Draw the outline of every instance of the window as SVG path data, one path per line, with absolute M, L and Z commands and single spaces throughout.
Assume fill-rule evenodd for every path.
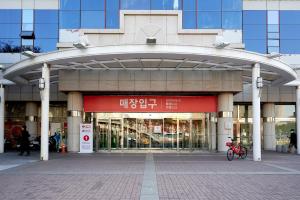
M 60 4 L 59 23 L 59 27 L 63 29 L 76 29 L 80 28 L 80 6 L 81 8 L 80 0 L 60 0 Z
M 106 28 L 119 28 L 119 0 L 108 0 L 110 1 L 106 1 L 106 18 L 105 16 L 106 22 Z
M 242 0 L 222 0 L 222 10 L 225 11 L 241 11 L 242 9 Z
M 198 28 L 205 29 L 210 28 L 212 29 L 217 28 L 221 28 L 221 12 L 198 12 L 198 18 L 197 23 L 198 21 Z
M 181 8 L 180 4 L 181 0 L 151 0 L 151 10 L 179 10 Z
M 183 6 L 182 4 L 183 14 L 183 28 L 186 29 L 196 29 L 197 27 L 197 22 L 196 24 L 197 19 L 196 4 L 196 0 L 183 0 Z
M 300 33 L 299 35 L 300 27 L 300 23 L 299 19 L 300 15 L 300 11 L 280 11 L 280 51 L 281 53 L 292 54 L 299 54 L 300 52 Z
M 63 10 L 80 10 L 80 0 L 60 0 L 60 9 Z
M 242 27 L 242 12 L 222 12 L 222 28 L 227 29 L 241 29 Z
M 121 0 L 121 9 L 126 10 L 150 10 L 150 0 Z
M 81 28 L 105 28 L 105 22 L 104 11 L 82 11 L 81 14 Z
M 279 38 L 274 37 L 270 38 L 269 39 L 269 35 L 272 36 L 278 34 L 279 36 L 279 11 L 268 11 L 267 14 L 268 33 L 268 41 L 267 45 L 268 49 L 267 48 L 267 53 L 272 53 L 274 52 L 279 53 Z
M 254 11 L 246 10 L 248 11 L 243 11 L 243 41 L 245 45 L 245 49 L 249 51 L 252 51 L 262 53 L 266 53 L 267 51 L 267 25 L 266 23 L 267 15 L 266 11 Z
M 198 0 L 197 7 L 198 5 L 198 11 L 221 11 L 221 7 L 222 1 L 220 0 Z
M 106 0 L 81 0 L 81 10 L 102 10 L 103 12 L 105 3 L 104 1 Z M 118 4 L 120 3 L 118 2 L 114 2 Z M 107 2 L 111 1 L 112 0 L 108 0 Z

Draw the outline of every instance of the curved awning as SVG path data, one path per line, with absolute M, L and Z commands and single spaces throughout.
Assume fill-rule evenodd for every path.
M 267 84 L 284 84 L 297 78 L 296 72 L 288 65 L 275 58 L 270 58 L 264 55 L 242 50 L 230 49 L 219 49 L 212 47 L 189 46 L 175 45 L 118 45 L 114 46 L 104 46 L 90 47 L 83 49 L 78 49 L 74 48 L 65 50 L 56 51 L 39 55 L 35 57 L 26 59 L 14 64 L 5 70 L 4 77 L 15 82 L 25 82 L 34 84 L 41 76 L 41 68 L 44 62 L 51 65 L 51 82 L 58 82 L 58 70 L 62 69 L 69 70 L 209 70 L 237 70 L 242 71 L 244 83 L 251 82 L 251 77 L 252 65 L 259 62 L 261 66 L 261 75 Z

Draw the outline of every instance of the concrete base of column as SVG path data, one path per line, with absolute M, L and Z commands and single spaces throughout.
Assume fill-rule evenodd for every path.
M 82 121 L 81 117 L 69 117 L 67 118 L 68 126 L 68 134 L 67 143 L 68 151 L 73 152 L 79 152 L 80 150 L 80 124 Z
M 268 123 L 264 123 L 263 128 L 264 126 L 264 150 L 270 150 L 275 151 L 276 149 L 276 144 L 275 127 L 275 123 L 270 123 L 266 122 Z
M 226 147 L 226 142 L 231 140 L 227 137 L 233 137 L 233 131 L 232 133 L 233 127 L 233 122 L 232 118 L 228 117 L 229 118 L 218 118 L 218 151 L 223 152 L 227 151 L 228 147 Z

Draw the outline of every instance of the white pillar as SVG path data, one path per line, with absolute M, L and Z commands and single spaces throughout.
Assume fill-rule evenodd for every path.
M 273 103 L 267 103 L 263 104 L 263 130 L 264 138 L 263 136 L 264 146 L 264 150 L 270 150 L 275 151 L 276 149 L 276 144 L 275 125 L 275 104 Z
M 68 122 L 68 132 L 67 145 L 68 151 L 75 152 L 79 152 L 80 148 L 80 123 L 82 123 L 83 100 L 82 96 L 83 95 L 79 92 L 69 92 L 68 95 L 68 104 L 67 102 L 68 116 L 67 120 Z
M 36 102 L 27 102 L 26 105 L 25 115 L 26 123 L 25 121 L 27 129 L 30 134 L 32 139 L 34 139 L 38 136 L 37 132 L 37 128 L 38 122 L 37 124 L 38 112 L 38 106 Z
M 252 104 L 253 126 L 253 160 L 256 161 L 261 161 L 261 140 L 260 113 L 261 113 L 260 108 L 260 95 L 259 90 L 257 87 L 257 78 L 260 77 L 260 64 L 257 63 L 253 66 L 252 71 Z
M 296 108 L 296 119 L 297 133 L 296 131 L 297 135 L 297 154 L 300 154 L 300 86 L 297 86 L 297 93 Z
M 5 100 L 4 91 L 4 87 L 1 83 L 0 88 L 0 153 L 4 153 L 4 117 L 5 111 L 4 113 L 5 105 Z
M 216 139 L 217 141 L 216 132 L 216 125 L 217 119 L 215 115 L 216 114 L 212 114 L 211 118 L 210 119 L 210 123 L 211 129 L 210 134 L 211 132 L 211 150 L 214 151 L 216 150 Z
M 233 138 L 233 121 L 232 117 L 233 109 L 233 94 L 231 93 L 223 93 L 218 96 L 218 118 L 217 122 L 218 132 L 218 151 L 224 152 L 227 151 L 226 142 L 231 140 L 227 137 L 229 137 Z
M 49 135 L 49 102 L 50 82 L 50 68 L 48 64 L 44 63 L 44 65 L 42 69 L 42 78 L 44 79 L 45 85 L 44 89 L 41 89 L 41 136 L 41 152 L 40 159 L 45 161 L 48 160 L 49 151 L 48 147 Z

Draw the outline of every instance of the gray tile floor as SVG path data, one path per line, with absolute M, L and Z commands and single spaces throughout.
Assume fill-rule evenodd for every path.
M 251 156 L 245 160 L 236 159 L 230 162 L 226 160 L 226 156 L 221 153 L 166 153 L 131 153 L 125 154 L 119 153 L 69 154 L 50 154 L 50 161 L 39 161 L 39 153 L 33 153 L 30 157 L 19 156 L 15 153 L 0 154 L 0 200 L 10 199 L 15 200 L 36 199 L 40 200 L 49 199 L 68 199 L 72 200 L 87 199 L 103 200 L 110 199 L 165 199 L 238 199 L 276 199 L 280 200 L 293 199 L 300 200 L 300 156 L 296 155 L 267 152 L 263 152 L 262 162 L 251 162 Z

